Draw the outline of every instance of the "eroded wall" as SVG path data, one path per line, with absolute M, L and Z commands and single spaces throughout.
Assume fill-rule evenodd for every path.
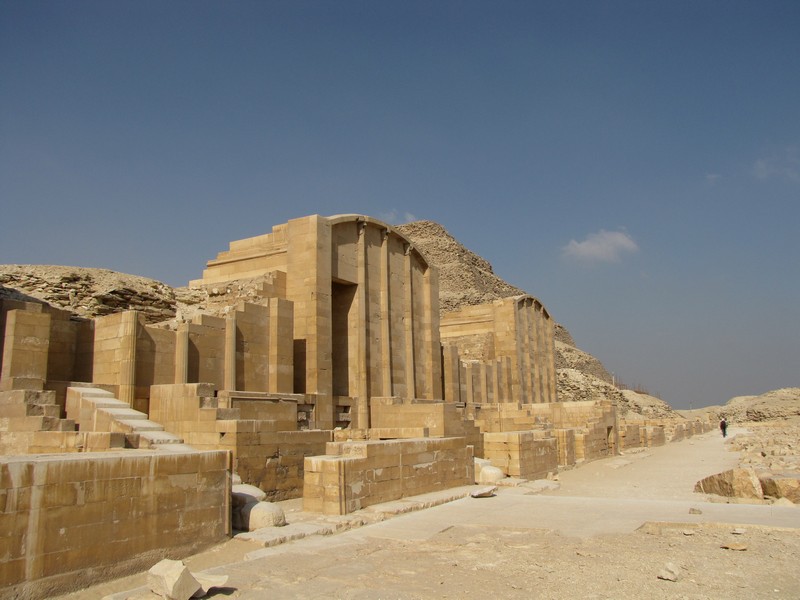
M 69 454 L 28 457 L 0 457 L 0 496 L 3 509 L 0 513 L 0 586 L 5 597 L 43 598 L 59 592 L 82 588 L 96 582 L 98 569 L 102 569 L 104 577 L 116 577 L 147 568 L 164 557 L 181 558 L 225 539 L 230 530 L 228 457 L 226 452 L 165 453 L 142 451 L 99 453 L 87 460 L 86 455 Z

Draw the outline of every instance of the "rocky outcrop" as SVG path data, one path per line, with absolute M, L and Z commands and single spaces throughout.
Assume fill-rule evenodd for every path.
M 189 321 L 198 313 L 222 316 L 233 310 L 241 300 L 256 304 L 267 302 L 262 290 L 271 283 L 271 276 L 266 276 L 229 282 L 224 285 L 198 288 L 183 287 L 175 288 L 153 279 L 101 269 L 44 265 L 0 265 L 0 297 L 29 302 L 39 302 L 71 312 L 78 317 L 93 318 L 128 310 L 136 310 L 142 313 L 147 323 L 161 323 L 171 328 L 178 322 Z
M 558 369 L 557 374 L 557 380 L 559 401 L 580 401 L 597 400 L 601 398 L 607 398 L 615 402 L 619 406 L 624 403 L 624 398 L 621 392 L 614 386 L 590 374 L 574 369 Z
M 612 384 L 613 378 L 598 359 L 587 353 L 572 345 L 556 340 L 555 343 L 555 360 L 557 369 L 574 369 L 590 375 L 607 383 Z M 562 330 L 567 330 L 562 327 Z
M 754 423 L 774 421 L 800 421 L 800 388 L 794 387 L 773 390 L 757 396 L 740 396 L 732 398 L 723 406 L 710 406 L 692 411 L 679 411 L 688 418 L 707 418 L 713 420 L 718 420 L 725 416 L 729 423 Z
M 755 422 L 787 419 L 800 416 L 800 388 L 784 388 L 767 392 L 758 396 L 748 396 L 736 397 L 729 400 L 723 408 L 723 412 L 729 420 Z
M 800 472 L 800 426 L 784 426 L 777 422 L 771 423 L 754 423 L 749 425 L 747 433 L 740 433 L 733 437 L 729 443 L 733 449 L 741 453 L 740 458 L 740 464 L 754 468 L 759 472 L 770 471 L 775 473 L 790 472 Z
M 59 266 L 37 265 L 0 265 L 0 297 L 38 301 L 69 311 L 79 317 L 92 318 L 131 309 L 141 311 L 148 323 L 154 323 L 175 317 L 177 309 L 177 302 L 173 288 L 156 280 L 99 269 Z
M 643 419 L 684 419 L 680 415 L 675 412 L 667 403 L 658 398 L 631 390 L 620 390 L 623 398 L 620 412 L 622 416 L 630 420 L 635 419 L 637 415 Z
M 694 489 L 695 492 L 711 494 L 728 497 L 752 499 L 761 499 L 763 494 L 759 480 L 753 469 L 745 468 L 737 468 L 707 477 L 697 482 Z

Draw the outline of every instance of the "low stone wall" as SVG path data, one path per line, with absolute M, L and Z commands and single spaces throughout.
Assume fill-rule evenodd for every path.
M 633 448 L 638 448 L 642 446 L 641 426 L 639 424 L 621 423 L 619 431 L 620 450 L 625 450 Z
M 484 457 L 492 462 L 492 465 L 499 468 L 508 476 L 531 480 L 543 478 L 550 472 L 558 472 L 558 450 L 556 437 L 544 437 L 544 432 L 528 431 L 517 431 L 515 432 L 493 433 L 484 433 Z
M 576 433 L 575 429 L 570 429 L 557 429 L 553 430 L 555 436 L 557 440 L 558 458 L 558 462 L 559 466 L 572 466 L 576 464 L 576 456 L 575 452 L 576 446 L 575 437 Z
M 346 514 L 373 504 L 391 501 L 406 497 L 474 483 L 474 463 L 472 449 L 463 437 L 447 438 L 422 438 L 402 440 L 333 442 L 327 445 L 328 455 L 305 458 L 303 505 L 305 511 L 334 515 Z
M 646 426 L 641 428 L 642 447 L 648 447 L 661 446 L 666 444 L 666 436 L 664 428 L 660 426 Z
M 234 464 L 235 470 L 240 476 L 243 482 L 250 483 L 262 489 L 267 495 L 267 500 L 273 502 L 303 497 L 304 473 L 304 461 L 309 457 L 321 454 L 332 439 L 332 431 L 326 430 L 272 432 L 258 432 L 259 421 L 229 421 L 239 427 L 254 426 L 254 431 L 227 432 L 220 441 L 220 447 L 235 450 L 236 458 Z
M 19 599 L 42 598 L 148 568 L 164 557 L 181 558 L 226 538 L 230 531 L 230 485 L 228 453 L 223 451 L 174 453 L 150 451 L 122 451 L 92 454 L 91 460 L 80 454 L 0 457 L 0 589 L 0 596 Z

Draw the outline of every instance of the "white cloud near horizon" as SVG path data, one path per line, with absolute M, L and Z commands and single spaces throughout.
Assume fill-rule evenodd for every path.
M 776 154 L 756 160 L 753 166 L 753 175 L 758 179 L 763 180 L 777 178 L 800 182 L 800 156 L 796 147 L 787 147 L 780 153 Z
M 398 225 L 407 223 L 418 220 L 415 215 L 408 212 L 403 213 L 402 217 L 400 217 L 398 212 L 396 209 L 392 209 L 388 212 L 379 214 L 378 217 L 383 221 L 391 225 Z
M 562 255 L 567 258 L 586 263 L 603 263 L 618 262 L 623 254 L 637 252 L 639 248 L 635 241 L 626 232 L 601 230 L 597 232 L 588 234 L 584 240 L 579 242 L 572 240 L 562 248 Z

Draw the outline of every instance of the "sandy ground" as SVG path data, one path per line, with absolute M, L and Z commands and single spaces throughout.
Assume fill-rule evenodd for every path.
M 594 462 L 559 475 L 560 489 L 542 492 L 533 485 L 499 489 L 496 496 L 483 499 L 466 498 L 334 535 L 311 537 L 269 548 L 236 539 L 186 561 L 190 568 L 230 576 L 225 588 L 213 589 L 208 597 L 245 599 L 324 598 L 358 599 L 483 598 L 490 595 L 500 598 L 723 598 L 727 599 L 800 598 L 800 507 L 726 503 L 692 492 L 696 480 L 736 465 L 738 455 L 727 450 L 720 436 L 714 432 L 669 445 Z M 61 597 L 70 600 L 102 598 L 148 600 L 156 597 L 144 589 L 144 573 Z M 286 504 L 288 521 L 310 519 L 308 514 L 296 512 L 297 504 Z M 669 564 L 678 581 L 658 578 Z

